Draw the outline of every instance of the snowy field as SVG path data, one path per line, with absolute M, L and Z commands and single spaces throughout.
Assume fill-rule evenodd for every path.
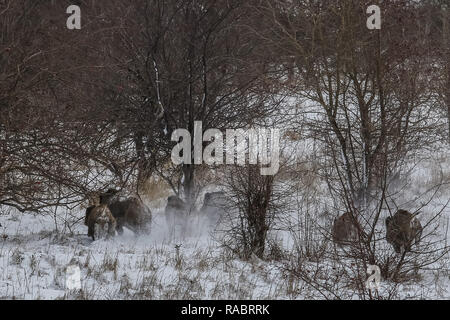
M 222 248 L 214 235 L 214 230 L 208 227 L 203 218 L 195 216 L 189 220 L 187 234 L 181 235 L 178 229 L 169 228 L 163 215 L 165 202 L 161 201 L 149 204 L 154 216 L 150 235 L 135 236 L 129 229 L 122 235 L 109 240 L 92 241 L 87 235 L 87 228 L 80 220 L 71 231 L 59 229 L 56 233 L 54 217 L 19 213 L 12 211 L 3 211 L 0 218 L 0 298 L 5 299 L 306 299 L 322 298 L 313 294 L 305 283 L 289 274 L 285 267 L 291 243 L 288 231 L 279 232 L 285 252 L 284 258 L 263 261 L 256 258 L 244 261 Z M 450 263 L 448 255 L 426 270 L 421 270 L 419 279 L 401 284 L 397 298 L 450 299 Z M 449 182 L 450 164 L 448 152 L 441 152 L 419 166 L 409 178 L 411 187 L 406 194 L 398 195 L 400 205 L 414 207 L 405 198 L 411 199 L 421 194 L 438 180 Z M 445 183 L 426 208 L 422 220 L 430 213 L 443 207 L 450 198 L 449 185 Z M 75 265 L 80 268 L 81 290 L 70 291 L 66 287 L 66 267 Z M 440 236 L 447 236 L 450 211 L 446 207 L 443 215 L 438 223 Z M 74 214 L 81 219 L 85 213 L 81 209 Z M 382 286 L 389 287 L 389 282 L 382 282 Z M 348 298 L 353 298 L 350 291 Z
M 61 298 L 114 299 L 271 299 L 287 297 L 285 279 L 275 264 L 258 261 L 243 262 L 226 255 L 210 238 L 210 234 L 206 231 L 182 239 L 170 238 L 164 219 L 160 216 L 155 216 L 151 235 L 135 237 L 131 230 L 111 240 L 101 240 L 93 242 L 86 235 L 86 226 L 79 225 L 72 236 L 59 236 L 52 231 L 54 227 L 50 218 L 13 214 L 1 217 L 0 272 L 0 297 L 7 299 L 57 299 Z M 78 265 L 81 270 L 82 293 L 74 294 L 66 290 L 66 268 L 70 265 Z

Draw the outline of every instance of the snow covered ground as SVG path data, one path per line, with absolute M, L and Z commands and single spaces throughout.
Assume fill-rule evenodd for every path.
M 5 299 L 293 299 L 316 298 L 302 281 L 291 277 L 286 270 L 282 261 L 262 261 L 256 258 L 244 262 L 223 249 L 214 239 L 213 232 L 202 218 L 194 217 L 190 221 L 187 235 L 180 236 L 177 230 L 169 229 L 163 214 L 163 203 L 150 204 L 154 215 L 151 234 L 136 237 L 130 230 L 110 240 L 91 241 L 87 236 L 87 228 L 80 221 L 71 232 L 56 231 L 53 217 L 18 213 L 13 211 L 2 212 L 0 218 L 0 298 Z M 399 298 L 423 298 L 450 299 L 450 260 L 448 255 L 429 270 L 420 270 L 420 280 L 403 284 L 399 291 Z M 450 172 L 450 155 L 448 151 L 435 154 L 432 161 L 425 162 L 409 179 L 414 189 L 409 193 L 421 194 L 425 189 L 443 177 L 449 182 Z M 79 266 L 82 290 L 69 290 L 66 286 L 66 271 L 68 266 Z M 430 211 L 444 205 L 450 197 L 450 189 L 448 183 L 439 190 L 434 201 L 427 207 Z M 447 236 L 450 213 L 447 207 L 441 219 L 439 233 Z M 80 209 L 76 214 L 81 218 L 84 212 Z M 389 286 L 388 282 L 381 286 Z
M 206 230 L 182 239 L 170 235 L 164 220 L 159 214 L 155 216 L 151 235 L 136 237 L 130 230 L 111 240 L 101 240 L 93 242 L 86 236 L 86 226 L 79 225 L 72 236 L 55 234 L 51 218 L 28 215 L 11 214 L 1 217 L 0 242 L 0 298 L 9 299 L 57 299 L 61 298 L 120 299 L 272 299 L 283 296 L 284 279 L 276 264 L 258 262 L 244 262 L 226 255 L 211 239 Z M 66 268 L 72 265 L 79 265 L 81 272 L 82 294 L 68 291 L 66 287 Z

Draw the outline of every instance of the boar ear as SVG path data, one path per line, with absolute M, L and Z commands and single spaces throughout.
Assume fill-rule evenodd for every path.
M 385 221 L 387 226 L 388 224 L 389 226 L 390 220 L 391 222 L 391 217 L 387 217 Z

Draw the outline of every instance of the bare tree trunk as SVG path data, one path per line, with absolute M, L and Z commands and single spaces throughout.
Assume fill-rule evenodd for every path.
M 447 111 L 448 125 L 448 131 L 449 129 L 448 136 L 449 144 L 450 142 L 450 67 L 448 64 L 447 69 L 447 73 L 446 90 L 446 94 L 445 92 L 446 98 Z M 448 55 L 448 59 L 450 59 L 450 55 Z M 446 63 L 449 64 L 449 62 Z
M 450 29 L 449 25 L 450 15 L 450 9 L 447 7 L 442 8 L 443 30 L 443 37 L 444 55 L 446 62 L 446 82 L 444 92 L 445 98 L 445 102 L 447 106 L 448 132 L 448 140 L 450 144 L 450 61 Z
M 195 183 L 194 179 L 195 173 L 195 169 L 194 164 L 184 164 L 183 167 L 183 177 L 184 175 L 183 187 L 184 191 L 185 199 L 189 204 L 192 204 L 194 198 L 195 188 Z

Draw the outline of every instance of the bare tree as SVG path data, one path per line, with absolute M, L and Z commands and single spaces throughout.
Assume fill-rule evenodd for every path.
M 443 37 L 444 57 L 446 64 L 444 70 L 446 71 L 445 92 L 444 90 L 445 101 L 447 108 L 448 128 L 449 142 L 450 140 L 450 68 L 449 64 L 450 58 L 450 10 L 449 6 L 442 5 L 442 11 L 443 31 L 442 33 Z
M 392 258 L 383 258 L 384 251 L 379 248 L 383 236 L 377 227 L 384 214 L 393 214 L 392 209 L 390 182 L 397 179 L 408 155 L 439 140 L 443 127 L 436 85 L 439 81 L 439 56 L 429 53 L 429 26 L 420 23 L 429 10 L 414 1 L 383 2 L 382 11 L 383 23 L 382 30 L 367 30 L 366 25 L 366 8 L 372 3 L 349 0 L 335 0 L 325 4 L 320 1 L 267 1 L 255 7 L 267 20 L 267 28 L 256 31 L 260 36 L 285 64 L 288 81 L 285 87 L 295 96 L 310 102 L 303 108 L 305 117 L 300 120 L 308 124 L 308 137 L 318 142 L 320 154 L 316 155 L 323 165 L 320 172 L 336 202 L 336 212 L 349 212 L 358 229 L 359 241 L 338 257 L 345 266 L 351 260 L 355 266 L 352 275 L 348 277 L 363 295 L 372 296 L 365 287 L 367 264 L 379 264 L 385 266 L 383 270 L 385 277 L 396 277 L 407 269 L 402 257 L 394 259 L 398 269 L 392 270 Z M 445 245 L 430 251 L 430 241 L 421 250 L 423 260 L 418 269 L 427 265 L 426 259 L 434 262 L 447 252 Z M 431 217 L 428 224 L 427 234 L 434 233 L 430 223 L 442 214 L 442 210 Z M 437 254 L 432 257 L 427 254 L 432 251 Z M 299 123 L 299 127 L 305 128 L 304 123 Z
M 252 256 L 253 254 L 260 258 L 264 258 L 268 234 L 272 227 L 278 214 L 282 211 L 285 192 L 276 181 L 276 175 L 260 175 L 260 165 L 248 165 L 240 167 L 238 166 L 232 168 L 226 178 L 224 185 L 229 203 L 226 209 L 226 216 L 223 220 L 220 229 L 221 241 L 225 247 L 232 250 L 233 252 L 246 259 Z
M 262 64 L 254 61 L 254 48 L 258 46 L 240 26 L 246 19 L 246 15 L 251 9 L 240 1 L 187 1 L 170 2 L 145 0 L 129 2 L 120 1 L 106 10 L 109 19 L 119 19 L 120 28 L 111 33 L 110 51 L 107 57 L 120 77 L 116 78 L 123 90 L 117 93 L 117 99 L 110 109 L 116 118 L 130 117 L 134 121 L 120 128 L 122 135 L 131 135 L 143 165 L 148 169 L 144 176 L 148 176 L 156 170 L 176 189 L 182 176 L 183 192 L 188 200 L 195 194 L 195 163 L 192 155 L 192 162 L 174 168 L 181 174 L 164 173 L 160 170 L 161 164 L 167 162 L 174 144 L 170 140 L 172 132 L 179 128 L 187 129 L 194 139 L 194 121 L 202 121 L 203 132 L 210 128 L 220 129 L 242 127 L 254 122 L 276 109 L 277 101 L 271 101 L 270 92 L 257 90 L 262 87 L 264 69 Z M 158 112 L 163 111 L 161 120 L 151 127 Z
M 1 4 L 0 43 L 0 113 L 0 204 L 13 207 L 22 211 L 46 212 L 62 206 L 70 208 L 77 206 L 93 190 L 108 186 L 116 175 L 126 180 L 132 165 L 132 157 L 123 145 L 119 147 L 114 144 L 113 131 L 110 125 L 105 119 L 105 111 L 97 104 L 106 89 L 93 81 L 99 69 L 99 54 L 89 49 L 92 29 L 99 27 L 98 16 L 93 16 L 92 27 L 78 33 L 71 33 L 66 27 L 65 11 L 69 2 L 25 1 L 6 1 Z M 90 52 L 88 56 L 82 56 L 82 52 Z M 85 21 L 89 21 L 88 14 Z

